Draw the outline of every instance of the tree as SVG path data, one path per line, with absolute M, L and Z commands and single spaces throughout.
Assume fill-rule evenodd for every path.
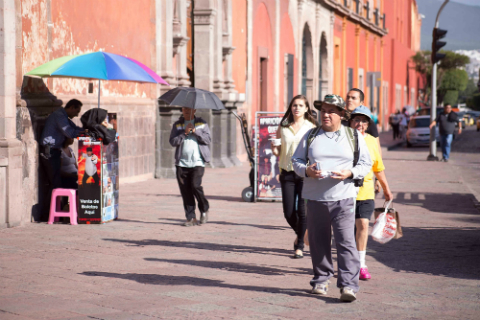
M 459 93 L 459 102 L 466 103 L 469 98 L 473 97 L 474 93 L 478 93 L 478 89 L 477 85 L 473 79 L 471 77 L 468 81 L 466 89 L 460 92 Z
M 448 101 L 444 101 L 445 104 L 457 104 L 459 93 L 459 91 L 463 91 L 467 88 L 468 80 L 468 75 L 466 71 L 461 69 L 449 69 L 444 72 L 440 85 L 438 88 L 437 93 L 440 101 L 442 101 L 448 97 Z
M 456 91 L 456 93 L 449 93 L 448 96 L 449 102 L 455 100 L 453 104 L 456 104 L 459 95 L 459 91 L 465 90 L 468 82 L 468 75 L 464 70 L 458 69 L 466 66 L 470 61 L 469 57 L 452 51 L 447 51 L 441 50 L 440 52 L 447 55 L 439 62 L 437 70 L 437 92 L 438 102 L 441 103 L 446 95 L 448 91 Z M 431 77 L 432 75 L 431 52 L 427 50 L 418 52 L 412 57 L 412 60 L 415 64 L 415 70 L 420 73 L 426 76 L 427 82 L 427 86 L 426 90 L 427 94 L 431 94 Z M 445 79 L 446 83 L 442 84 Z

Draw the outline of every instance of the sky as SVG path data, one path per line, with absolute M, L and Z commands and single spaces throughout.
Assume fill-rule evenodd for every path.
M 450 1 L 460 3 L 462 4 L 476 6 L 480 6 L 480 0 L 452 0 Z

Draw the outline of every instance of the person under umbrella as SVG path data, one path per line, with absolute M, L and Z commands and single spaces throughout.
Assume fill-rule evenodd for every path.
M 210 92 L 204 90 L 193 88 L 178 87 L 170 90 L 159 98 L 171 105 L 182 106 L 182 116 L 173 124 L 169 141 L 172 146 L 176 147 L 175 154 L 176 175 L 183 201 L 186 218 L 185 226 L 193 226 L 207 223 L 208 219 L 209 203 L 205 196 L 202 184 L 202 180 L 205 170 L 205 163 L 210 162 L 211 156 L 209 145 L 211 142 L 211 136 L 208 124 L 204 119 L 195 116 L 197 109 L 224 109 L 223 105 L 216 95 Z M 195 199 L 197 200 L 200 213 L 200 222 L 197 221 L 195 210 L 196 206 Z

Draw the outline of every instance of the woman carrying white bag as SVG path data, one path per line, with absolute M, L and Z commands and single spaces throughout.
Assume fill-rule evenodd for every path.
M 356 227 L 356 244 L 360 259 L 361 266 L 359 280 L 365 280 L 372 279 L 365 262 L 369 222 L 375 208 L 374 197 L 375 199 L 374 181 L 373 176 L 375 175 L 380 183 L 384 192 L 386 201 L 391 201 L 392 195 L 384 172 L 385 168 L 378 148 L 378 144 L 375 138 L 365 132 L 370 125 L 374 125 L 372 119 L 372 115 L 369 109 L 364 106 L 360 106 L 353 111 L 351 115 L 350 126 L 360 132 L 363 136 L 367 145 L 373 165 L 372 169 L 364 179 L 363 185 L 359 190 L 356 200 L 355 225 Z

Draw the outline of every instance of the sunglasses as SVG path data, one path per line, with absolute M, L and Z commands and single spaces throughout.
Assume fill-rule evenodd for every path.
M 353 119 L 353 121 L 359 123 L 368 124 L 370 121 L 366 119 L 362 119 L 357 117 Z

